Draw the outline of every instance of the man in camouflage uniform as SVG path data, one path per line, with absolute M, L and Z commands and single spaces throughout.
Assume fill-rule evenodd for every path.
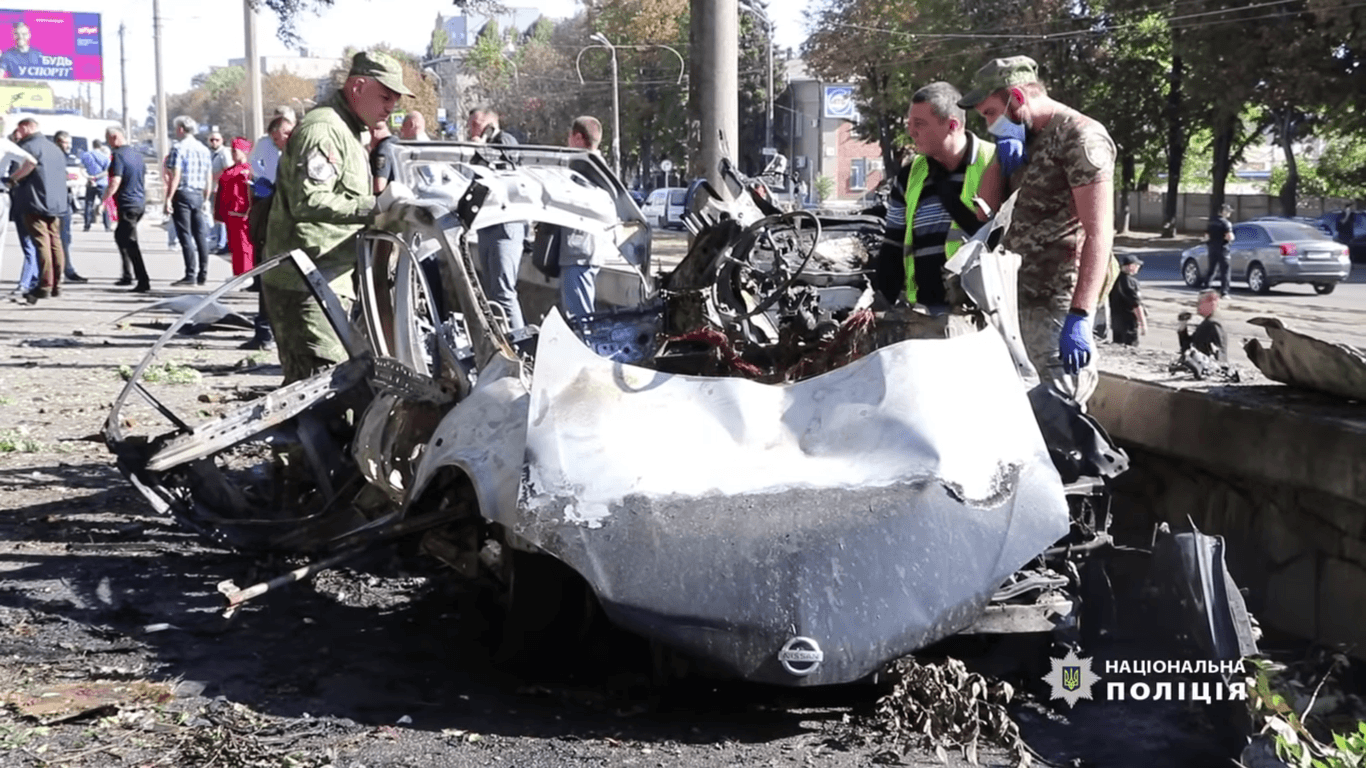
M 1010 228 L 1002 246 L 1022 255 L 1018 284 L 1021 329 L 1025 347 L 1041 379 L 1084 406 L 1098 380 L 1092 321 L 1110 266 L 1113 235 L 1113 177 L 1115 146 L 1104 125 L 1050 98 L 1038 79 L 1036 63 L 1025 55 L 990 61 L 975 76 L 972 90 L 958 104 L 964 108 L 975 108 L 990 125 L 1001 119 L 1026 127 L 1028 161 L 1017 177 L 1019 191 Z
M 352 274 L 357 258 L 353 237 L 375 218 L 375 203 L 365 135 L 370 127 L 387 120 L 403 95 L 413 95 L 403 84 L 401 66 L 396 59 L 379 52 L 357 52 L 344 85 L 330 99 L 307 113 L 293 132 L 279 160 L 274 198 L 267 223 L 266 253 L 276 257 L 296 248 L 304 250 L 345 305 L 354 297 Z M 298 271 L 286 267 L 270 271 L 263 278 L 263 298 L 275 335 L 286 384 L 309 377 L 347 357 L 342 344 Z

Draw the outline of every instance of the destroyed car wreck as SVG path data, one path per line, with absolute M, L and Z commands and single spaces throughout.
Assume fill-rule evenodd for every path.
M 194 426 L 156 399 L 140 378 L 194 308 L 147 355 L 114 405 L 104 433 L 122 471 L 157 510 L 225 546 L 306 555 L 313 564 L 251 590 L 225 589 L 231 605 L 400 537 L 420 537 L 422 550 L 502 594 L 510 613 L 583 610 L 564 596 L 564 580 L 579 579 L 610 622 L 718 673 L 781 685 L 824 685 L 865 679 L 889 661 L 959 632 L 1044 632 L 1076 627 L 1086 558 L 1110 544 L 1106 479 L 1123 470 L 1125 457 L 1079 409 L 1041 393 L 1020 342 L 1014 302 L 1016 256 L 994 247 L 1009 219 L 1010 203 L 949 265 L 965 297 L 961 309 L 941 318 L 877 306 L 867 273 L 882 233 L 877 219 L 778 212 L 758 185 L 728 173 L 729 194 L 708 188 L 684 219 L 695 237 L 684 260 L 661 276 L 652 267 L 649 228 L 628 193 L 597 156 L 569 148 L 403 145 L 401 178 L 377 228 L 357 237 L 357 300 L 349 315 L 301 251 L 286 254 L 204 297 L 206 304 L 268 269 L 300 269 L 347 348 L 350 359 Z M 566 321 L 553 307 L 539 325 L 510 332 L 503 314 L 486 299 L 474 270 L 468 234 L 506 220 L 577 229 L 611 240 L 641 284 L 640 303 Z M 1229 600 L 1240 602 L 1219 558 L 1191 558 L 1206 635 L 1247 637 L 1225 617 Z M 165 434 L 131 434 L 125 411 L 145 401 L 172 426 Z

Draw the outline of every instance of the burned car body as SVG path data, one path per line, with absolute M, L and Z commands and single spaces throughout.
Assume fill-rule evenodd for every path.
M 728 675 L 787 686 L 843 683 L 866 677 L 888 661 L 955 633 L 1045 631 L 1075 622 L 1078 557 L 1107 542 L 1102 476 L 1123 468 L 1090 462 L 1064 485 L 1026 394 L 1032 375 L 1015 326 L 1013 256 L 990 246 L 1008 222 L 1008 209 L 954 260 L 973 309 L 944 319 L 875 310 L 866 272 L 880 232 L 876 221 L 779 212 L 736 176 L 730 196 L 716 189 L 684 219 L 696 237 L 683 261 L 659 278 L 651 268 L 650 230 L 623 186 L 595 155 L 559 148 L 431 144 L 403 147 L 402 182 L 414 195 L 392 202 L 382 219 L 392 232 L 365 232 L 358 240 L 358 301 L 349 315 L 299 251 L 253 270 L 300 268 L 347 346 L 349 361 L 241 405 L 220 418 L 193 427 L 156 400 L 140 379 L 175 325 L 135 372 L 106 423 L 106 438 L 124 472 L 157 509 L 230 546 L 308 554 L 319 568 L 398 536 L 422 536 L 422 548 L 470 578 L 486 580 L 516 603 L 547 589 L 545 562 L 568 566 L 614 623 Z M 513 332 L 481 291 L 466 236 L 484 226 L 517 219 L 590 231 L 617 244 L 624 270 L 640 279 L 640 302 L 568 321 L 551 309 L 540 326 Z M 175 426 L 166 434 L 136 436 L 125 430 L 125 409 L 143 399 Z M 260 591 L 228 589 L 234 605 Z

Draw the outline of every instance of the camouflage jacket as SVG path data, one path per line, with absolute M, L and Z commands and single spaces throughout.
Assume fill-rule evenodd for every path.
M 294 131 L 279 160 L 266 237 L 266 250 L 273 258 L 298 247 L 304 250 L 340 297 L 353 297 L 350 275 L 357 261 L 353 237 L 366 225 L 373 222 L 375 202 L 367 148 L 363 142 L 364 126 L 340 93 L 307 113 Z M 278 289 L 304 291 L 308 288 L 295 270 L 283 267 L 267 273 L 264 282 Z
M 1046 306 L 1066 312 L 1077 282 L 1079 258 L 1085 237 L 1072 194 L 1073 189 L 1114 178 L 1115 146 L 1104 126 L 1077 111 L 1064 107 L 1053 117 L 1045 128 L 1029 140 L 1026 165 L 1017 175 L 1019 192 L 1011 225 L 1004 239 L 1003 246 L 1022 255 L 1019 277 L 1019 300 L 1022 305 Z M 1103 249 L 1108 255 L 1113 243 L 1105 243 Z

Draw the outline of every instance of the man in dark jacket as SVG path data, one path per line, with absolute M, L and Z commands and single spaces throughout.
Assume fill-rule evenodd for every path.
M 145 164 L 140 154 L 129 145 L 121 128 L 112 126 L 106 130 L 106 138 L 111 148 L 111 157 L 108 169 L 109 181 L 100 203 L 106 210 L 113 204 L 116 208 L 119 219 L 113 236 L 122 257 L 123 275 L 116 285 L 133 285 L 136 277 L 133 293 L 148 293 L 151 286 L 137 237 L 138 224 L 145 213 Z
M 528 226 L 527 222 L 506 222 L 477 230 L 479 265 L 488 301 L 501 307 L 508 321 L 509 331 L 524 327 L 524 318 L 517 295 L 517 280 Z M 501 130 L 499 113 L 490 108 L 477 108 L 470 113 L 468 123 L 471 142 L 499 145 L 518 145 L 515 137 Z
M 1180 351 L 1184 353 L 1191 348 L 1220 362 L 1227 362 L 1228 344 L 1226 332 L 1217 313 L 1220 299 L 1219 294 L 1213 290 L 1204 290 L 1199 296 L 1197 312 L 1203 319 L 1193 332 L 1187 329 L 1187 324 L 1190 319 L 1188 311 L 1179 315 L 1178 339 Z
M 1220 295 L 1225 298 L 1229 296 L 1229 244 L 1234 238 L 1232 226 L 1229 218 L 1233 210 L 1229 204 L 1221 205 L 1220 216 L 1211 217 L 1208 229 L 1207 249 L 1209 257 L 1209 271 L 1203 282 L 1202 288 L 1212 288 L 1216 277 L 1221 280 Z
M 38 253 L 40 277 L 38 285 L 23 296 L 31 305 L 41 299 L 59 295 L 65 260 L 60 228 L 60 218 L 69 211 L 65 155 L 53 142 L 40 133 L 37 120 L 29 118 L 20 122 L 16 130 L 20 147 L 34 157 L 37 164 L 35 170 L 27 175 L 14 186 L 16 199 L 20 201 L 24 211 L 23 222 L 34 242 Z
M 1112 330 L 1114 343 L 1135 346 L 1139 345 L 1139 336 L 1146 331 L 1146 317 L 1143 305 L 1140 286 L 1136 276 L 1143 262 L 1133 254 L 1118 254 L 1122 272 L 1109 295 L 1109 307 L 1110 311 L 1109 324 Z

